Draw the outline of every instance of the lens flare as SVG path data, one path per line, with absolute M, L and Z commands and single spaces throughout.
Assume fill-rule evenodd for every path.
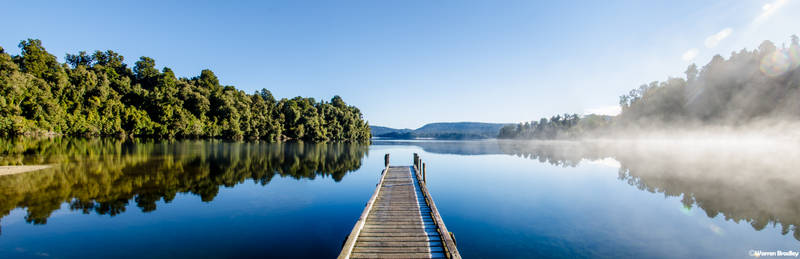
M 680 211 L 685 215 L 692 215 L 691 206 L 681 206 Z
M 721 227 L 718 226 L 712 223 L 709 226 L 710 230 L 717 235 L 723 236 L 724 232 Z
M 775 53 L 767 55 L 761 60 L 760 69 L 765 75 L 772 77 L 778 76 L 783 74 L 788 71 L 792 63 L 790 59 L 787 55 L 780 51 L 773 52 Z

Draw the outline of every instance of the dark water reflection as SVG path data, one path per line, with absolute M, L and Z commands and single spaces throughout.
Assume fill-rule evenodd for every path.
M 55 138 L 51 140 L 0 140 L 0 165 L 53 164 L 53 168 L 35 172 L 0 177 L 0 258 L 37 257 L 41 255 L 64 258 L 129 258 L 221 257 L 334 258 L 369 198 L 383 168 L 383 153 L 390 153 L 394 164 L 410 164 L 412 153 L 419 153 L 428 164 L 428 185 L 448 227 L 457 237 L 460 252 L 467 258 L 675 258 L 746 258 L 748 249 L 797 249 L 800 221 L 800 176 L 795 172 L 800 164 L 800 150 L 795 143 L 674 141 L 622 142 L 426 141 L 375 141 L 369 146 L 361 144 L 257 143 L 213 141 L 168 141 Z
M 338 182 L 348 173 L 361 167 L 362 159 L 368 154 L 368 146 L 363 144 L 257 143 L 236 143 L 217 141 L 186 141 L 158 142 L 146 140 L 86 139 L 26 139 L 0 140 L 0 165 L 53 164 L 52 168 L 37 172 L 0 177 L 0 216 L 6 216 L 14 208 L 24 208 L 27 212 L 25 222 L 36 224 L 46 224 L 52 213 L 60 209 L 63 203 L 69 203 L 69 210 L 113 216 L 126 212 L 133 203 L 143 212 L 150 212 L 157 209 L 157 202 L 162 201 L 169 203 L 180 193 L 187 193 L 199 196 L 205 203 L 214 200 L 222 187 L 231 187 L 249 180 L 265 186 L 276 176 L 300 179 L 313 179 L 319 177 L 330 177 Z
M 792 234 L 796 240 L 800 240 L 800 176 L 796 171 L 800 166 L 800 148 L 792 142 L 758 144 L 739 142 L 667 141 L 583 141 L 579 142 L 563 141 L 493 141 L 380 141 L 381 145 L 415 145 L 430 153 L 464 155 L 506 154 L 530 159 L 560 167 L 575 167 L 590 161 L 611 161 L 619 166 L 618 179 L 640 190 L 652 193 L 661 193 L 666 197 L 680 197 L 685 209 L 701 208 L 710 219 L 721 215 L 727 220 L 738 223 L 746 222 L 759 231 L 771 225 L 780 226 L 782 235 Z

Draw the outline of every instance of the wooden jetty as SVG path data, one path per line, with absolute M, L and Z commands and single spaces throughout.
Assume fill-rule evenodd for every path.
M 425 184 L 425 167 L 418 155 L 414 153 L 414 164 L 409 166 L 389 166 L 389 154 L 385 154 L 385 168 L 374 192 L 346 241 L 338 258 L 461 258 L 456 246 L 456 242 L 452 233 L 448 232 L 442 219 Z

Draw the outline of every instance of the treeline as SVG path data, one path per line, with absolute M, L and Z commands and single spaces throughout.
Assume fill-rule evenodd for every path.
M 612 118 L 609 116 L 591 114 L 582 117 L 577 114 L 564 114 L 562 115 L 556 115 L 549 118 L 542 118 L 538 121 L 525 122 L 514 125 L 514 124 L 504 126 L 500 130 L 497 137 L 501 139 L 554 139 L 573 138 L 581 136 L 587 132 L 606 126 L 610 123 Z
M 38 39 L 28 39 L 20 43 L 21 55 L 11 56 L 0 46 L 0 135 L 58 135 L 103 136 L 142 136 L 164 138 L 195 138 L 258 139 L 271 141 L 292 139 L 315 141 L 366 141 L 370 139 L 370 130 L 359 109 L 348 105 L 337 95 L 328 102 L 299 97 L 276 100 L 267 89 L 252 94 L 248 94 L 231 86 L 220 85 L 219 80 L 211 70 L 204 70 L 194 78 L 177 78 L 170 68 L 157 69 L 154 59 L 142 56 L 131 69 L 125 64 L 123 56 L 113 51 L 97 51 L 90 55 L 82 51 L 75 55 L 67 54 L 65 63 L 59 63 L 54 55 L 47 52 Z
M 699 69 L 694 63 L 685 70 L 686 78 L 669 78 L 664 82 L 655 81 L 641 86 L 620 97 L 621 114 L 615 117 L 591 115 L 580 117 L 576 115 L 559 115 L 531 122 L 503 127 L 498 134 L 498 138 L 541 139 L 551 139 L 574 138 L 590 135 L 597 136 L 613 132 L 622 132 L 633 129 L 658 129 L 703 126 L 708 125 L 742 125 L 761 120 L 797 121 L 800 116 L 800 38 L 793 35 L 789 46 L 778 47 L 770 41 L 765 41 L 756 49 L 733 52 L 727 60 L 719 55 L 714 56 L 709 63 Z

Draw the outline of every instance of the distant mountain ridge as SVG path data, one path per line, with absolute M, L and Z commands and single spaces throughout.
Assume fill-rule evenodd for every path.
M 433 138 L 436 139 L 479 139 L 494 138 L 498 135 L 500 128 L 510 124 L 496 123 L 468 122 L 440 122 L 436 123 L 429 123 L 415 130 L 407 129 L 397 129 L 379 126 L 370 126 L 372 130 L 372 136 L 377 137 L 395 139 Z
M 380 126 L 378 126 L 370 125 L 372 136 L 376 136 L 394 132 L 410 132 L 413 130 L 409 129 L 398 129 Z

